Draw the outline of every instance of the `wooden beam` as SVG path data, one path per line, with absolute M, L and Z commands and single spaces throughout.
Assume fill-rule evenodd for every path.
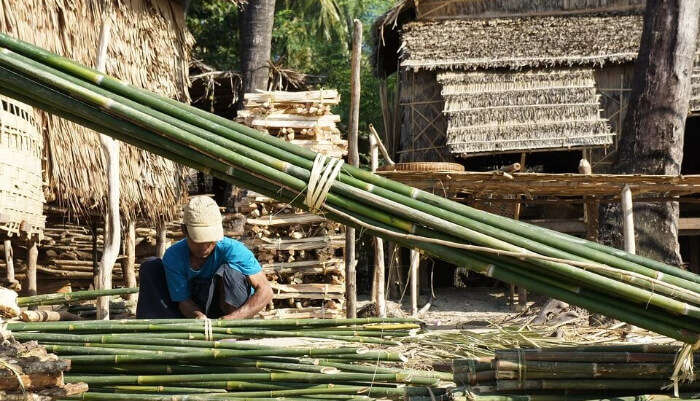
M 372 292 L 372 298 L 375 304 L 377 311 L 379 317 L 386 317 L 385 277 L 384 248 L 383 238 L 378 237 L 373 237 L 374 253 L 374 270 Z M 379 147 L 381 142 L 379 138 L 375 137 L 376 132 L 370 123 L 370 130 L 374 135 L 370 135 L 369 139 L 370 147 L 370 167 L 372 172 L 376 172 L 378 165 L 378 159 Z M 388 158 L 385 148 L 382 152 L 385 158 Z
M 361 86 L 360 77 L 360 69 L 362 38 L 362 23 L 356 18 L 353 22 L 353 39 L 351 61 L 351 70 L 350 87 L 351 85 L 348 142 L 348 151 L 347 162 L 355 166 L 359 166 L 358 138 L 359 116 Z M 356 265 L 357 263 L 355 253 L 355 229 L 347 226 L 346 231 L 345 258 L 346 274 L 346 317 L 351 318 L 356 318 Z

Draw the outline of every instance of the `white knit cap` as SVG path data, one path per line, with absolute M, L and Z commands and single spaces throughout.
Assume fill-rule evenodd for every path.
M 193 242 L 218 242 L 224 237 L 222 222 L 222 217 L 218 206 L 214 200 L 207 196 L 194 196 L 188 203 L 184 209 L 183 223 L 186 224 L 188 236 Z

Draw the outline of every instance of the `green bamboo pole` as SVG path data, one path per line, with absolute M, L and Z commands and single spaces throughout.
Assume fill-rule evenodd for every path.
M 121 82 L 107 78 L 95 72 L 91 72 L 87 69 L 69 61 L 58 57 L 49 53 L 20 42 L 14 41 L 8 37 L 2 37 L 8 42 L 4 44 L 18 51 L 17 46 L 24 49 L 39 55 L 39 59 L 43 58 L 43 62 L 57 61 L 58 67 L 65 67 L 75 73 L 75 72 L 92 74 L 89 80 L 93 81 L 98 77 L 106 84 L 115 84 L 117 88 L 129 90 L 133 90 L 133 92 L 147 97 L 152 96 L 145 91 L 134 90 Z M 428 202 L 433 202 L 441 206 L 444 203 L 451 207 L 456 207 L 461 214 L 468 215 L 473 212 L 477 212 L 482 216 L 493 217 L 498 220 L 498 216 L 494 216 L 452 203 L 428 193 L 421 191 L 415 191 L 409 187 L 377 177 L 360 170 L 356 170 L 346 168 L 352 175 L 361 177 L 364 179 L 371 178 L 375 181 L 370 180 L 373 184 L 388 187 L 392 187 L 399 192 L 403 192 L 407 195 L 414 195 L 418 198 L 426 197 Z M 233 128 L 241 129 L 251 136 L 258 135 L 258 139 L 264 141 L 268 141 L 273 138 L 260 137 L 258 133 L 241 126 L 234 126 Z M 292 153 L 300 154 L 308 158 L 313 158 L 313 153 L 300 148 L 296 148 L 292 147 Z M 188 109 L 194 114 L 206 117 L 211 117 L 198 109 Z M 175 102 L 165 98 L 160 98 L 164 103 L 168 103 L 172 106 L 183 107 Z M 230 122 L 222 119 L 214 119 L 219 123 L 230 126 L 234 124 Z M 682 274 L 685 273 L 676 268 L 675 270 L 666 274 Z M 698 282 L 699 278 L 690 274 L 687 279 Z M 539 231 L 545 235 L 545 239 L 552 236 L 546 231 Z M 287 145 L 284 142 L 278 143 L 272 142 L 274 146 Z M 510 220 L 501 219 L 501 222 L 512 224 Z
M 138 288 L 120 288 L 104 290 L 74 291 L 76 292 L 64 293 L 46 294 L 24 297 L 18 297 L 17 302 L 18 306 L 25 307 L 43 305 L 55 305 L 62 304 L 74 301 L 94 299 L 103 296 L 108 296 L 130 294 L 138 292 Z
M 522 360 L 518 361 L 506 360 L 496 360 L 497 379 L 504 379 L 555 379 L 567 379 L 576 378 L 619 379 L 652 378 L 664 379 L 672 376 L 673 370 L 673 363 L 614 363 L 553 361 L 534 361 Z
M 119 393 L 157 393 L 180 394 L 215 393 L 226 393 L 226 389 L 211 388 L 207 388 L 164 386 L 142 386 L 134 385 L 130 386 L 126 385 L 124 386 L 111 386 L 99 387 L 99 391 L 113 391 Z
M 559 269 L 563 268 L 565 273 L 573 277 L 588 276 L 588 283 L 594 282 L 598 285 L 607 285 L 604 289 L 625 292 L 628 296 L 636 294 L 638 302 L 646 301 L 659 306 L 669 308 L 677 313 L 686 313 L 692 316 L 700 316 L 700 309 L 680 302 L 676 303 L 669 299 L 661 296 L 657 296 L 648 291 L 640 291 L 635 287 L 622 284 L 613 280 L 606 280 L 595 274 L 563 264 L 545 261 L 534 261 L 542 266 Z M 436 227 L 446 227 L 461 234 L 464 239 L 475 240 L 483 245 L 494 246 L 500 245 L 501 249 L 516 251 L 520 249 L 504 242 L 497 241 L 485 235 L 476 235 L 477 233 L 455 224 L 446 224 L 442 221 L 434 218 L 430 215 L 424 215 L 409 208 L 403 211 L 424 224 L 432 224 Z M 63 82 L 63 87 L 75 94 L 82 95 L 83 100 L 93 101 L 99 104 L 109 104 L 111 110 L 115 110 L 117 114 L 123 117 L 133 116 L 135 110 L 127 106 L 120 107 L 121 103 L 109 103 L 103 98 L 96 97 L 95 93 L 90 93 L 83 88 Z M 257 154 L 257 160 L 266 163 L 282 172 L 288 171 L 305 180 L 308 176 L 308 170 L 301 171 L 259 152 L 253 152 L 249 149 L 228 143 L 229 148 L 248 154 Z M 390 202 L 383 204 L 381 197 L 374 197 L 374 203 L 384 207 L 387 211 L 396 209 L 397 204 Z M 21 62 L 15 60 L 14 66 L 21 69 L 26 73 L 33 71 Z M 136 112 L 138 116 L 158 126 L 152 117 L 149 121 L 147 114 Z M 160 129 L 170 132 L 178 132 L 166 124 L 160 124 Z M 210 139 L 218 139 L 207 132 L 200 133 L 200 137 Z M 42 78 L 47 82 L 51 82 L 51 78 L 46 74 L 38 73 L 38 77 Z M 355 199 L 364 199 L 368 194 L 355 194 Z M 354 194 L 349 189 L 345 188 L 346 194 Z M 626 281 L 636 282 L 634 277 Z M 691 300 L 698 302 L 698 300 L 691 296 Z M 644 282 L 650 289 L 651 284 Z M 255 166 L 249 159 L 249 165 Z M 439 210 L 432 211 L 439 214 Z M 261 168 L 261 163 L 256 166 Z M 665 289 L 659 290 L 666 293 Z M 675 294 L 672 290 L 669 294 Z M 528 242 L 537 245 L 532 241 Z
M 199 123 L 204 125 L 214 123 L 232 130 L 241 132 L 250 137 L 278 148 L 282 147 L 285 152 L 311 160 L 316 155 L 306 149 L 263 135 L 245 126 L 223 119 L 200 110 L 148 92 L 131 87 L 119 81 L 37 48 L 3 35 L 0 42 L 5 46 L 80 77 L 90 82 L 97 82 L 102 86 L 120 94 L 148 105 L 164 112 L 169 112 L 178 117 L 193 124 Z M 407 186 L 386 179 L 347 165 L 344 169 L 349 176 L 359 177 L 381 188 L 388 188 L 399 193 L 414 196 L 421 200 L 441 206 L 456 207 L 458 213 L 469 216 L 475 213 L 480 217 L 493 220 L 497 223 L 506 224 L 508 228 L 514 223 L 510 220 L 505 219 L 457 204 L 423 191 L 417 191 Z M 590 246 L 601 249 L 612 256 L 617 255 L 620 259 L 634 261 L 641 263 L 675 276 L 684 277 L 688 280 L 700 282 L 698 277 L 680 269 L 643 258 L 638 257 L 594 243 L 586 243 Z M 560 234 L 533 226 L 517 223 L 520 228 L 524 227 L 544 236 L 539 240 L 548 239 L 554 234 L 569 241 L 580 240 L 569 236 L 564 237 Z
M 634 392 L 657 391 L 670 383 L 666 380 L 613 379 L 605 380 L 585 379 L 563 380 L 526 380 L 522 381 L 514 380 L 498 380 L 496 386 L 497 391 L 502 392 L 525 390 L 530 391 L 536 390 L 541 391 L 604 391 L 608 392 L 617 391 L 636 391 Z M 700 389 L 700 382 L 686 383 L 679 384 L 679 388 L 685 391 L 690 390 Z
M 230 366 L 197 365 L 171 364 L 160 363 L 150 364 L 139 363 L 137 364 L 131 364 L 117 365 L 103 364 L 81 365 L 71 366 L 70 373 L 75 374 L 81 373 L 88 374 L 93 374 L 98 373 L 102 375 L 109 374 L 147 374 L 151 375 L 166 374 L 187 374 L 210 373 L 255 373 L 260 372 L 255 369 L 234 367 Z
M 298 373 L 229 373 L 160 375 L 121 375 L 117 376 L 65 375 L 65 381 L 71 383 L 84 382 L 90 385 L 153 384 L 163 384 L 210 381 L 220 381 L 233 380 L 263 382 L 296 382 L 319 383 L 336 383 L 352 381 L 402 383 L 429 386 L 437 384 L 438 380 L 429 378 L 417 378 L 402 374 L 375 374 L 353 373 L 339 373 L 331 375 L 300 372 Z
M 327 359 L 300 359 L 299 362 L 310 364 L 317 364 L 321 366 L 333 367 L 345 371 L 352 371 L 364 373 L 407 373 L 422 377 L 427 377 L 439 379 L 445 381 L 453 381 L 453 374 L 448 372 L 426 371 L 409 369 L 387 368 L 388 367 L 374 366 L 360 365 L 340 362 Z
M 239 398 L 232 395 L 215 393 L 207 394 L 187 394 L 181 395 L 149 394 L 127 393 L 109 393 L 88 392 L 63 398 L 63 400 L 102 401 L 203 401 L 219 399 L 230 401 L 320 401 L 316 398 L 302 397 L 255 398 Z

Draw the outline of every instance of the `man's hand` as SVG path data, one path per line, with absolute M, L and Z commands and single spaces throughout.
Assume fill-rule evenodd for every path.
M 272 300 L 273 292 L 271 287 L 263 271 L 247 277 L 255 290 L 254 294 L 240 308 L 220 318 L 226 320 L 252 318 L 268 304 Z
M 178 303 L 179 309 L 183 315 L 187 318 L 206 319 L 207 317 L 200 309 L 198 305 L 190 299 L 186 300 Z

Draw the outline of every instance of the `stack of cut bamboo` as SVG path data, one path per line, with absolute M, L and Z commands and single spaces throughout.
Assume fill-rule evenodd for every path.
M 339 317 L 343 310 L 345 288 L 343 263 L 344 227 L 321 217 L 253 192 L 241 193 L 235 205 L 238 212 L 248 217 L 243 238 L 247 246 L 252 249 L 262 265 L 275 291 L 275 298 L 269 310 L 262 314 L 267 317 L 330 318 Z M 335 89 L 303 92 L 264 92 L 245 94 L 245 109 L 238 113 L 238 121 L 293 143 L 298 144 L 329 156 L 342 157 L 347 153 L 347 141 L 341 139 L 340 132 L 335 124 L 341 117 L 331 113 L 331 107 L 339 103 L 340 97 Z
M 6 337 L 0 347 L 0 399 L 11 401 L 48 401 L 82 393 L 87 391 L 88 387 L 85 383 L 79 382 L 68 384 L 64 383 L 63 371 L 68 370 L 70 366 L 69 361 L 58 359 L 54 354 L 48 354 L 45 348 L 32 341 L 23 344 Z
M 473 386 L 477 392 L 505 394 L 537 391 L 564 395 L 572 392 L 587 393 L 612 393 L 623 395 L 645 394 L 651 392 L 663 392 L 671 382 L 669 378 L 674 374 L 674 361 L 679 350 L 678 346 L 646 344 L 648 345 L 625 345 L 591 346 L 498 350 L 493 358 L 461 359 L 453 361 L 453 372 L 455 382 L 461 385 Z M 681 391 L 695 391 L 700 389 L 700 382 L 685 383 L 678 384 Z M 693 363 L 697 366 L 700 362 L 700 358 L 696 356 Z
M 244 96 L 244 109 L 238 112 L 237 121 L 290 142 L 329 156 L 342 158 L 347 152 L 347 141 L 342 139 L 336 123 L 340 121 L 340 116 L 331 113 L 331 107 L 341 102 L 337 90 L 318 90 L 320 91 L 286 92 L 281 91 L 248 93 Z

